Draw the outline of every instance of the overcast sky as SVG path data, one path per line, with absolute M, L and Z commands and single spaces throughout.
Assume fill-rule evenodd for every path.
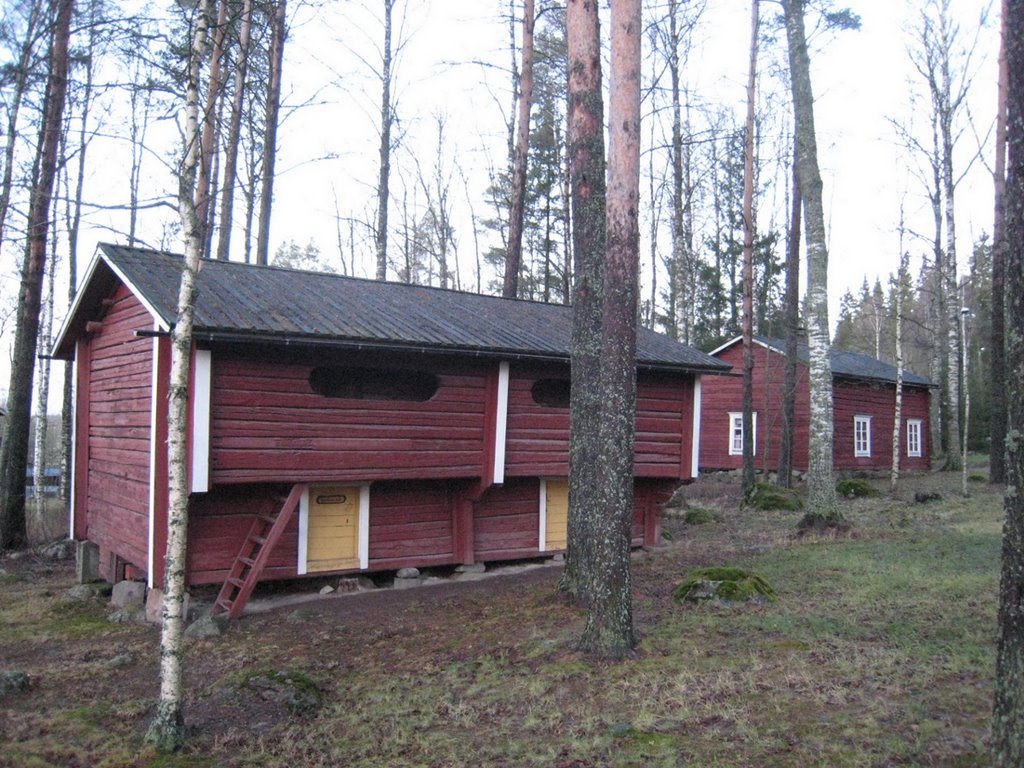
M 914 76 L 907 53 L 908 29 L 924 0 L 849 0 L 847 4 L 861 16 L 862 30 L 838 34 L 813 53 L 812 68 L 820 162 L 825 186 L 825 207 L 830 240 L 830 305 L 833 324 L 842 292 L 859 289 L 862 279 L 886 278 L 895 268 L 899 253 L 898 219 L 902 199 L 909 229 L 927 234 L 930 218 L 923 188 L 908 170 L 911 162 L 898 145 L 891 119 L 925 124 L 927 105 L 911 105 L 909 94 Z M 379 26 L 358 4 L 327 2 L 320 9 L 292 4 L 294 15 L 284 71 L 286 102 L 306 105 L 289 113 L 282 125 L 271 243 L 315 241 L 326 254 L 336 252 L 336 215 L 371 220 L 376 179 L 379 84 L 358 57 L 374 60 Z M 395 71 L 403 147 L 395 157 L 392 190 L 412 175 L 415 160 L 429 164 L 436 154 L 436 122 L 439 115 L 446 120 L 445 152 L 468 181 L 454 190 L 463 288 L 475 287 L 472 267 L 476 246 L 469 217 L 470 204 L 478 218 L 492 216 L 484 195 L 490 169 L 503 161 L 509 58 L 504 0 L 410 0 L 404 29 L 407 39 Z M 991 148 L 987 146 L 977 161 L 979 137 L 990 139 L 996 92 L 996 17 L 979 33 L 977 20 L 987 0 L 952 0 L 965 39 L 981 34 L 972 65 L 973 84 L 968 102 L 974 125 L 963 127 L 957 161 L 961 173 L 974 163 L 957 188 L 958 252 L 962 272 L 976 237 L 992 228 Z M 701 96 L 744 111 L 749 5 L 745 0 L 711 0 L 685 77 Z M 92 167 L 109 169 L 93 172 L 93 190 L 108 186 L 111 198 L 124 197 L 124 185 L 115 176 L 126 173 L 124 144 L 98 142 L 91 152 Z M 100 240 L 120 240 L 114 232 L 125 227 L 116 215 L 92 215 L 79 244 L 87 258 Z M 156 209 L 142 215 L 143 238 L 157 245 L 172 211 Z M 153 193 L 173 197 L 175 181 L 165 166 L 155 162 L 147 169 Z M 152 134 L 153 153 L 170 152 L 175 134 L 170 123 Z M 781 205 L 781 191 L 761 205 L 760 222 L 763 227 Z M 373 274 L 372 249 L 367 245 L 356 271 L 365 277 Z M 904 243 L 917 263 L 927 244 L 909 237 Z M 762 52 L 762 66 L 785 55 L 784 49 Z M 775 2 L 762 3 L 765 18 L 778 14 Z M 14 297 L 9 269 L 4 294 Z M 764 72 L 763 89 L 778 88 Z

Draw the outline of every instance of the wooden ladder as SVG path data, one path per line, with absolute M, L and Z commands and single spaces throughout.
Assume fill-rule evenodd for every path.
M 212 615 L 226 613 L 230 620 L 240 615 L 252 593 L 266 565 L 273 550 L 298 507 L 304 488 L 302 484 L 295 484 L 281 507 L 275 514 L 257 514 L 228 575 L 210 611 Z

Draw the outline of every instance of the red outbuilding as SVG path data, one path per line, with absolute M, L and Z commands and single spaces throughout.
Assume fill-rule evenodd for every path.
M 566 538 L 571 308 L 425 287 L 209 260 L 200 271 L 189 395 L 190 510 L 187 579 L 189 585 L 223 583 L 219 609 L 237 612 L 258 580 L 526 558 L 564 550 Z M 167 424 L 170 344 L 182 258 L 165 252 L 101 244 L 55 344 L 55 356 L 76 359 L 76 406 L 72 534 L 98 545 L 101 576 L 114 581 L 129 568 L 157 588 L 162 584 L 168 503 Z M 680 483 L 695 477 L 700 375 L 727 370 L 719 360 L 644 329 L 638 335 L 634 545 L 653 545 L 660 540 L 660 505 Z
M 891 468 L 897 368 L 873 357 L 833 349 L 830 355 L 833 377 L 833 463 L 836 470 L 849 471 Z M 731 365 L 734 375 L 708 378 L 702 390 L 699 465 L 702 471 L 742 468 L 743 450 L 743 337 L 736 337 L 709 354 Z M 783 426 L 783 398 L 786 357 L 784 340 L 754 337 L 753 401 L 754 405 L 753 438 L 755 468 L 762 471 L 777 471 Z M 903 469 L 922 470 L 930 468 L 929 416 L 931 383 L 926 378 L 904 370 L 900 438 L 900 464 Z M 810 402 L 807 346 L 799 345 L 798 352 L 794 435 L 793 468 L 798 471 L 807 470 Z

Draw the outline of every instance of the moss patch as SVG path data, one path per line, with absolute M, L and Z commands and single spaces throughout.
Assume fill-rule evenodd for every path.
M 702 525 L 718 521 L 717 516 L 712 512 L 702 509 L 695 508 L 687 510 L 682 520 L 688 525 Z
M 757 482 L 746 499 L 745 506 L 764 511 L 785 510 L 795 511 L 801 509 L 803 503 L 795 490 L 765 482 Z
M 763 577 L 740 568 L 727 566 L 714 566 L 698 569 L 692 572 L 675 589 L 673 593 L 676 600 L 682 602 L 703 602 L 716 599 L 731 602 L 744 602 L 755 600 L 777 601 L 777 596 L 773 588 Z
M 836 484 L 836 491 L 839 496 L 849 499 L 858 498 L 871 497 L 879 495 L 877 489 L 866 480 L 855 478 L 845 478 L 840 480 Z

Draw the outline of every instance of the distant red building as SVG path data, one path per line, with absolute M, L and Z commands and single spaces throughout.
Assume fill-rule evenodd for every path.
M 187 582 L 250 589 L 258 580 L 531 557 L 565 549 L 568 459 L 568 393 L 571 308 L 422 287 L 208 260 L 200 269 L 190 394 L 190 520 Z M 116 580 L 128 565 L 159 587 L 163 577 L 168 498 L 166 425 L 170 343 L 182 259 L 160 252 L 102 244 L 55 345 L 56 356 L 76 359 L 77 402 L 72 527 L 74 538 L 98 544 L 102 577 Z M 694 416 L 701 374 L 726 370 L 718 360 L 657 334 L 641 330 L 638 340 L 638 403 L 636 443 L 634 545 L 660 541 L 659 503 L 696 472 L 697 426 Z M 225 610 L 246 599 L 228 596 Z
M 896 376 L 896 367 L 865 355 L 833 350 L 830 357 L 833 374 L 833 464 L 838 471 L 891 468 Z M 731 340 L 710 354 L 732 366 L 733 376 L 706 377 L 702 389 L 699 465 L 702 471 L 742 468 L 743 438 L 743 349 L 741 337 Z M 753 383 L 755 468 L 764 471 L 777 471 L 781 444 L 783 390 L 785 367 L 785 342 L 755 336 Z M 904 371 L 900 443 L 900 465 L 906 469 L 930 469 L 929 403 L 931 383 L 923 377 Z M 809 429 L 809 394 L 807 346 L 801 345 L 798 352 L 793 467 L 799 471 L 807 470 Z

